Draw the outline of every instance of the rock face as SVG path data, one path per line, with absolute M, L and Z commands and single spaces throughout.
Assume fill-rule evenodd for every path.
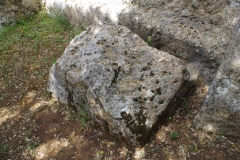
M 165 51 L 175 56 L 187 61 L 192 62 L 199 71 L 203 78 L 210 84 L 224 55 L 234 27 L 240 17 L 238 13 L 240 12 L 240 4 L 239 0 L 201 1 L 203 0 L 119 0 L 90 0 L 86 1 L 82 0 L 75 1 L 71 0 L 67 1 L 63 0 L 46 0 L 46 7 L 50 12 L 59 11 L 67 17 L 73 24 L 87 26 L 93 24 L 116 24 L 126 26 L 132 30 L 136 34 L 146 41 L 149 36 L 152 38 L 152 46 L 160 50 Z
M 228 135 L 240 136 L 239 129 L 240 131 L 240 20 L 237 25 L 227 51 L 226 54 L 226 58 L 221 65 L 218 70 L 217 75 L 206 98 L 204 102 L 201 110 L 195 118 L 194 125 L 198 127 L 201 127 L 208 131 L 216 132 L 221 133 Z
M 206 130 L 220 132 L 227 134 L 239 136 L 238 132 L 240 124 L 239 93 L 239 27 L 234 31 L 235 27 L 240 19 L 240 0 L 204 0 L 111 0 L 92 0 L 86 1 L 80 0 L 76 1 L 72 0 L 67 1 L 63 0 L 46 0 L 46 7 L 51 14 L 57 12 L 66 16 L 72 24 L 87 26 L 93 24 L 98 24 L 102 25 L 109 24 L 114 24 L 126 26 L 134 33 L 138 35 L 145 41 L 150 37 L 152 46 L 162 51 L 164 51 L 187 62 L 193 63 L 186 68 L 195 68 L 199 71 L 200 75 L 205 81 L 210 90 L 204 102 L 200 112 L 195 119 L 194 126 L 206 128 Z M 131 120 L 134 119 L 125 116 L 119 112 L 122 117 L 121 123 L 125 122 L 124 117 L 131 121 L 131 126 L 134 126 Z M 124 135 L 133 131 L 118 132 Z M 118 70 L 119 62 L 115 69 L 119 77 Z M 135 99 L 137 104 L 143 101 Z M 156 104 L 155 100 L 150 104 Z M 135 93 L 137 96 L 141 91 Z M 191 73 L 196 73 L 192 69 Z M 188 89 L 180 89 L 180 91 Z M 149 101 L 149 97 L 145 100 Z
M 27 16 L 30 16 L 40 10 L 42 2 L 42 0 L 1 0 L 0 3 L 0 27 L 3 25 L 13 23 L 20 18 L 23 18 Z
M 119 135 L 130 144 L 135 145 L 144 143 L 150 136 L 154 127 L 160 119 L 158 118 L 174 111 L 181 100 L 194 85 L 194 79 L 198 77 L 191 64 L 186 67 L 184 62 L 177 58 L 167 53 L 153 48 L 149 46 L 138 36 L 125 27 L 121 26 L 110 25 L 96 26 L 92 26 L 86 31 L 74 38 L 66 49 L 64 53 L 57 61 L 50 71 L 49 90 L 54 97 L 58 98 L 60 102 L 76 107 L 76 110 L 81 111 L 81 106 L 86 108 L 101 125 L 105 125 L 110 132 Z

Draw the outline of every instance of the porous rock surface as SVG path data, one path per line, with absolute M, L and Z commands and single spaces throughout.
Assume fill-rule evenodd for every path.
M 122 26 L 108 25 L 100 26 L 96 25 L 91 27 L 86 31 L 74 38 L 66 49 L 63 55 L 57 61 L 50 71 L 49 90 L 54 97 L 58 98 L 60 102 L 73 106 L 80 112 L 81 106 L 86 108 L 101 125 L 106 126 L 110 133 L 114 133 L 120 136 L 131 145 L 136 145 L 141 144 L 147 140 L 151 134 L 152 130 L 159 120 L 159 116 L 174 111 L 182 98 L 193 86 L 193 81 L 197 76 L 193 66 L 191 64 L 186 67 L 183 61 L 165 52 L 152 48 L 137 35 L 132 33 L 128 28 Z
M 1 0 L 0 3 L 0 27 L 4 25 L 13 23 L 20 19 L 25 17 L 30 16 L 37 12 L 41 9 L 42 4 L 42 0 Z
M 69 19 L 72 24 L 87 26 L 93 24 L 116 24 L 126 26 L 146 41 L 148 36 L 151 36 L 153 46 L 160 50 L 165 51 L 177 57 L 193 63 L 207 83 L 210 84 L 215 75 L 217 69 L 224 55 L 234 27 L 240 17 L 240 0 L 209 0 L 205 1 L 199 0 L 120 0 L 80 0 L 76 1 L 72 0 L 46 0 L 46 7 L 51 12 L 59 11 Z
M 239 74 L 238 65 L 239 57 L 232 58 L 239 50 L 239 43 L 236 37 L 239 34 L 234 29 L 240 18 L 240 0 L 145 0 L 93 0 L 85 1 L 81 0 L 77 1 L 71 0 L 67 1 L 61 0 L 46 0 L 46 7 L 50 13 L 58 11 L 67 17 L 73 25 L 87 26 L 91 24 L 116 24 L 126 26 L 134 33 L 138 35 L 146 41 L 150 35 L 152 42 L 152 46 L 162 51 L 165 51 L 188 62 L 192 62 L 193 66 L 199 71 L 202 78 L 206 81 L 206 85 L 211 88 L 203 104 L 200 112 L 195 119 L 194 124 L 196 126 L 205 128 L 207 130 L 221 132 L 225 134 L 238 136 L 237 131 L 239 127 L 240 114 L 239 109 L 239 82 L 237 78 Z
M 226 57 L 220 67 L 214 80 L 210 90 L 202 106 L 201 110 L 195 118 L 194 123 L 195 126 L 203 128 L 208 131 L 221 133 L 222 134 L 229 135 L 240 136 L 239 129 L 240 131 L 240 20 L 234 32 L 227 51 L 226 53 Z

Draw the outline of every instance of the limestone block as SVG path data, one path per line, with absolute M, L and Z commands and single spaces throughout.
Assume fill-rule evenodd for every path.
M 83 105 L 100 124 L 106 124 L 110 133 L 117 134 L 130 144 L 135 145 L 142 144 L 148 139 L 161 116 L 167 115 L 175 110 L 182 98 L 193 86 L 192 80 L 196 78 L 196 75 L 190 76 L 193 66 L 186 67 L 183 61 L 165 52 L 152 48 L 137 35 L 132 33 L 128 28 L 122 26 L 108 25 L 101 26 L 95 25 L 74 38 L 66 49 L 64 53 L 57 61 L 55 65 L 51 68 L 48 89 L 52 94 L 56 98 L 61 102 L 76 107 L 79 112 Z
M 200 127 L 208 131 L 220 133 L 228 135 L 240 136 L 239 129 L 240 131 L 240 20 L 233 33 L 233 37 L 230 42 L 226 55 L 226 57 L 220 67 L 214 80 L 210 90 L 202 106 L 200 111 L 196 117 L 195 116 L 194 124 L 196 127 Z

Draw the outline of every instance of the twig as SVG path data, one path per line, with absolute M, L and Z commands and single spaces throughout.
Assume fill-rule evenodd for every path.
M 95 134 L 89 137 L 92 138 L 98 135 L 98 133 Z
M 165 143 L 151 150 L 148 150 L 147 153 L 149 152 L 153 152 L 167 145 Z

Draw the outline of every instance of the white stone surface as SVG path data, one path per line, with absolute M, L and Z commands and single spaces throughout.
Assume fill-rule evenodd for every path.
M 168 109 L 170 111 L 174 110 L 174 105 L 167 106 L 175 100 L 175 95 L 180 93 L 181 88 L 185 81 L 183 73 L 186 67 L 183 61 L 165 52 L 153 48 L 149 46 L 138 36 L 125 27 L 112 25 L 105 26 L 92 26 L 86 31 L 74 38 L 66 49 L 64 53 L 57 61 L 50 71 L 49 90 L 54 97 L 58 98 L 60 102 L 76 106 L 80 112 L 82 106 L 89 110 L 99 122 L 106 121 L 110 132 L 120 135 L 127 141 L 134 145 L 142 143 L 151 135 L 152 128 L 158 120 L 158 116 Z M 178 95 L 181 97 L 184 95 Z

